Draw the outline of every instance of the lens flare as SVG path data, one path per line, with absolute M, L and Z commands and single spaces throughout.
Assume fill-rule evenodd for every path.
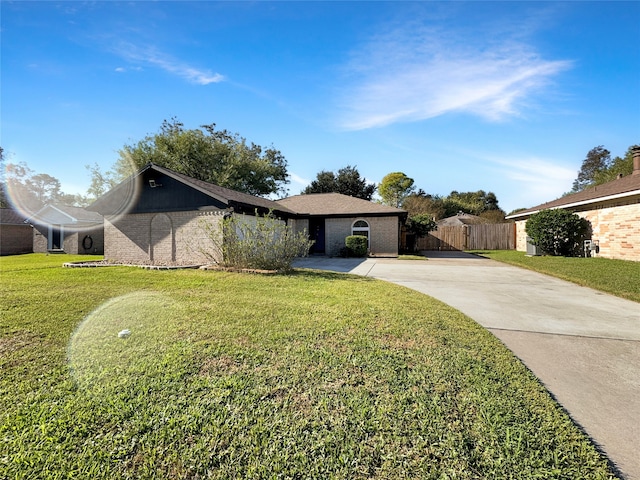
M 137 174 L 137 169 L 130 155 L 125 154 L 116 164 L 118 177 L 126 178 L 87 206 L 81 207 L 50 189 L 53 184 L 42 179 L 58 180 L 47 174 L 36 174 L 23 162 L 18 164 L 10 163 L 6 165 L 3 174 L 5 181 L 7 199 L 12 208 L 20 213 L 30 224 L 62 229 L 66 232 L 84 231 L 103 227 L 103 216 L 107 216 L 112 222 L 131 211 L 138 198 L 141 190 L 141 180 Z M 111 173 L 104 175 L 107 179 L 111 178 Z
M 135 388 L 154 378 L 170 376 L 174 373 L 172 369 L 180 368 L 183 362 L 175 360 L 184 356 L 189 349 L 189 344 L 180 337 L 180 313 L 176 303 L 160 293 L 143 291 L 132 293 L 109 300 L 86 317 L 73 334 L 68 345 L 68 362 L 71 374 L 80 388 L 94 394 L 108 393 L 109 391 Z

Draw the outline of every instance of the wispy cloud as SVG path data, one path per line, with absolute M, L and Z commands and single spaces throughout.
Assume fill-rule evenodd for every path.
M 417 23 L 407 24 L 377 36 L 354 52 L 346 70 L 345 88 L 341 93 L 343 110 L 341 126 L 349 130 L 359 130 L 401 122 L 424 120 L 451 112 L 465 112 L 493 121 L 520 114 L 523 106 L 558 73 L 571 67 L 572 62 L 564 60 L 545 60 L 520 37 L 505 35 L 497 41 L 495 34 L 465 36 L 464 32 L 425 27 Z
M 292 184 L 294 184 L 298 186 L 301 190 L 303 189 L 311 183 L 310 181 L 294 173 L 289 173 Z
M 183 78 L 189 82 L 201 85 L 205 85 L 222 82 L 226 78 L 221 74 L 212 72 L 207 69 L 197 68 L 160 51 L 154 47 L 146 46 L 141 47 L 130 43 L 121 43 L 115 48 L 115 53 L 130 63 L 144 65 L 159 68 L 167 72 Z
M 576 175 L 575 169 L 566 167 L 551 159 L 546 159 L 534 156 L 507 159 L 494 157 L 486 159 L 491 163 L 496 164 L 504 177 L 511 180 L 514 192 L 518 192 L 514 200 L 519 202 L 520 207 L 526 206 L 528 207 L 556 199 L 569 190 Z

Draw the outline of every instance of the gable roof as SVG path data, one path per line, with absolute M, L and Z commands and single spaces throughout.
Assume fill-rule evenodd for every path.
M 26 225 L 27 216 L 18 211 L 11 208 L 0 208 L 0 224 L 5 225 Z
M 135 191 L 140 188 L 142 177 L 147 171 L 154 171 L 167 176 L 187 186 L 204 194 L 217 202 L 229 207 L 261 208 L 267 210 L 272 210 L 284 213 L 294 214 L 283 206 L 271 200 L 240 192 L 197 179 L 151 163 L 149 163 L 135 174 L 127 178 L 88 207 L 91 210 L 107 214 L 123 213 L 126 209 L 126 199 L 130 198 Z
M 317 194 L 305 194 L 288 197 L 278 201 L 278 203 L 300 214 L 305 214 L 317 216 L 330 216 L 334 217 L 359 216 L 404 216 L 407 212 L 404 210 L 345 195 L 338 193 L 321 193 Z
M 101 215 L 95 212 L 89 211 L 84 208 L 59 204 L 48 204 L 26 219 L 25 222 L 32 223 L 48 224 L 71 225 L 88 225 L 103 224 L 103 219 Z
M 466 213 L 459 213 L 459 214 L 449 217 L 444 218 L 436 222 L 438 226 L 449 226 L 472 225 L 490 223 L 485 219 L 478 216 Z
M 624 198 L 636 195 L 640 196 L 640 174 L 633 174 L 599 185 L 591 187 L 579 192 L 562 197 L 553 201 L 542 204 L 513 214 L 506 217 L 508 219 L 513 219 L 534 214 L 541 210 L 550 209 L 578 207 L 615 199 Z

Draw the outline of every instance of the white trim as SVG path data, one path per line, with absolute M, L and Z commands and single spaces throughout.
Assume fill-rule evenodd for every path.
M 371 230 L 370 223 L 366 220 L 362 218 L 358 218 L 352 222 L 351 227 L 351 235 L 355 235 L 356 233 L 354 232 L 366 232 L 367 244 L 367 248 L 370 248 L 371 234 Z M 354 227 L 355 224 L 360 221 L 366 223 L 367 227 Z
M 568 208 L 585 205 L 594 204 L 627 197 L 636 195 L 640 195 L 640 190 L 635 190 L 627 192 L 586 200 L 564 204 L 551 207 L 547 208 L 551 210 L 563 208 Z M 529 211 L 525 213 L 518 213 L 505 217 L 505 219 L 511 219 L 528 216 L 535 214 L 544 209 L 538 209 L 533 211 Z

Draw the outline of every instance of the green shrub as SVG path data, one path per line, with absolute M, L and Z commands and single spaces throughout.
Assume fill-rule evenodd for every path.
M 408 218 L 406 224 L 408 232 L 414 234 L 419 238 L 425 237 L 432 231 L 437 230 L 437 225 L 433 217 L 429 214 L 418 214 L 412 216 Z
M 366 256 L 368 249 L 368 241 L 367 237 L 360 235 L 352 235 L 346 237 L 345 242 L 346 248 L 348 249 L 352 256 L 358 257 L 362 257 Z
M 209 256 L 213 261 L 225 267 L 285 271 L 291 270 L 293 260 L 297 257 L 306 257 L 313 242 L 309 239 L 306 231 L 295 233 L 292 228 L 269 212 L 268 214 L 251 216 L 239 215 L 231 215 L 222 221 L 222 236 L 218 229 L 208 229 L 208 235 L 215 248 Z
M 547 254 L 557 256 L 576 256 L 580 254 L 581 250 L 581 244 L 587 233 L 589 228 L 589 222 L 575 214 L 566 210 L 560 209 L 543 210 L 531 216 L 526 223 L 525 230 L 527 234 L 531 239 L 532 244 L 538 246 Z

